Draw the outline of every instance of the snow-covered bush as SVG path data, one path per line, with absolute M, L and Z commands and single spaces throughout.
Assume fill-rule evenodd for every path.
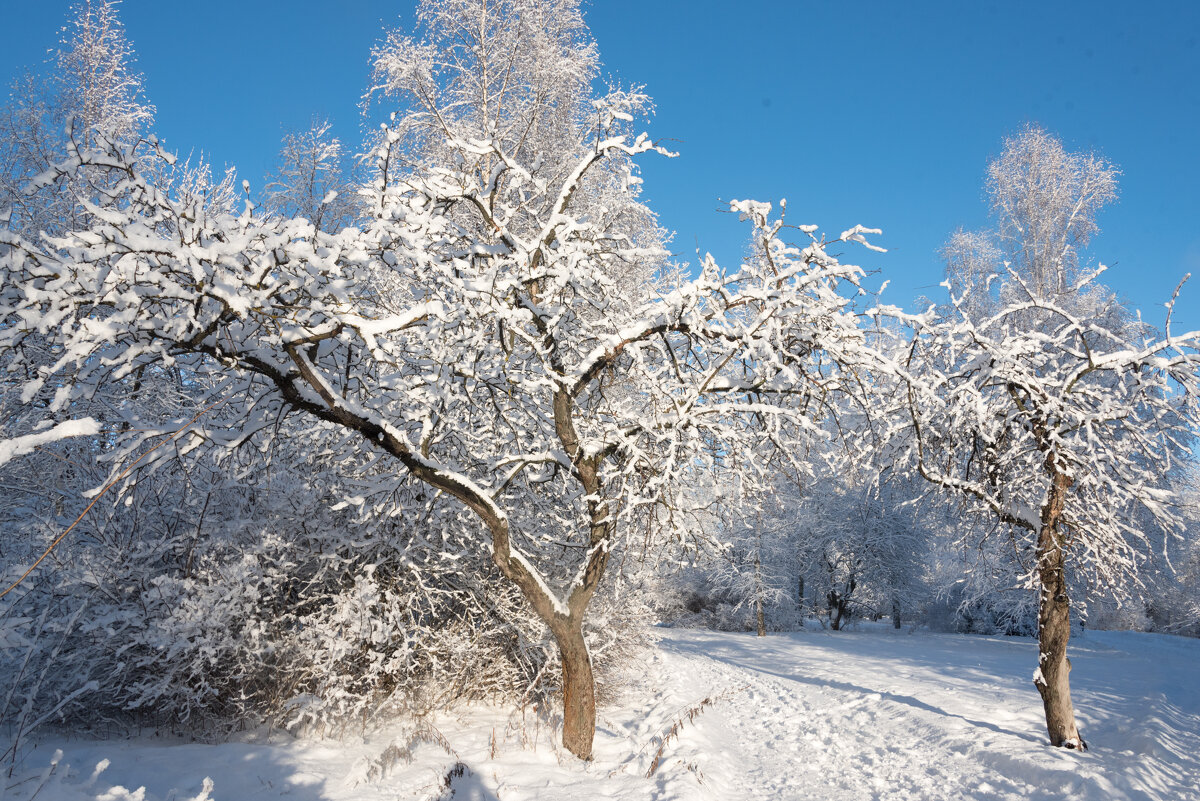
M 278 504 L 279 484 L 305 489 L 265 464 L 230 483 L 221 476 L 235 466 L 228 460 L 207 473 L 194 463 L 185 488 L 177 475 L 165 470 L 128 488 L 122 499 L 95 507 L 74 532 L 79 537 L 53 551 L 54 570 L 37 573 L 0 604 L 0 700 L 9 699 L 4 716 L 29 722 L 45 717 L 86 727 L 150 724 L 209 734 L 262 723 L 334 733 L 370 725 L 400 712 L 420 712 L 468 699 L 542 701 L 559 686 L 559 668 L 544 625 L 526 610 L 520 597 L 452 526 L 438 529 L 428 522 L 368 527 L 346 512 L 329 511 L 333 499 L 315 494 L 309 504 L 296 508 L 297 494 Z M 597 599 L 598 616 L 588 631 L 599 673 L 615 678 L 637 652 L 648 612 L 632 587 L 617 582 Z M 28 519 L 7 518 L 2 527 L 13 543 L 30 534 Z M 56 517 L 39 525 L 38 546 L 62 533 Z

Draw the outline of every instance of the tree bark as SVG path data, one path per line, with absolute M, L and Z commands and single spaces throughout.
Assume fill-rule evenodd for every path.
M 553 632 L 559 647 L 563 676 L 563 745 L 571 753 L 583 760 L 592 760 L 596 718 L 595 687 L 592 665 L 580 624 L 570 621 L 563 627 Z
M 1058 523 L 1070 480 L 1066 475 L 1059 474 L 1054 477 L 1049 498 L 1043 512 L 1037 550 L 1040 589 L 1039 604 L 1039 665 L 1033 680 L 1042 698 L 1050 741 L 1053 746 L 1086 750 L 1087 744 L 1080 735 L 1074 715 L 1069 683 L 1070 662 L 1066 654 L 1070 631 L 1070 610 L 1064 569 L 1065 563 L 1064 544 Z
M 899 629 L 902 627 L 901 608 L 900 601 L 897 599 L 893 599 L 892 606 L 892 622 L 894 629 Z

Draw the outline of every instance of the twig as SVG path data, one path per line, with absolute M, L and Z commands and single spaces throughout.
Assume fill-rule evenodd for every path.
M 193 425 L 198 419 L 226 399 L 221 399 L 204 408 L 180 428 L 170 434 L 167 438 L 142 454 L 109 483 L 105 485 L 97 495 L 79 515 L 70 526 L 59 535 L 36 561 L 13 583 L 0 593 L 1 599 L 23 582 L 67 536 L 81 521 L 106 492 L 126 477 L 141 461 L 164 445 L 176 440 L 178 436 Z

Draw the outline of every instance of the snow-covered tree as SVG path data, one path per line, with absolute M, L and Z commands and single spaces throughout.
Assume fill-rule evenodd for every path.
M 947 262 L 946 277 L 952 294 L 960 298 L 963 311 L 980 316 L 992 315 L 1001 304 L 1023 302 L 1027 294 L 1079 311 L 1084 302 L 1116 312 L 1122 310 L 1103 285 L 1081 282 L 1087 272 L 1080 260 L 1092 237 L 1098 232 L 1097 215 L 1102 208 L 1116 198 L 1117 169 L 1095 153 L 1069 153 L 1058 138 L 1034 123 L 1005 140 L 1001 155 L 988 165 L 985 185 L 996 227 L 983 232 L 957 231 L 942 250 Z M 1009 270 L 1020 278 L 1020 282 L 1005 280 Z
M 356 215 L 356 189 L 346 172 L 346 152 L 341 140 L 331 134 L 331 123 L 318 119 L 305 131 L 285 134 L 274 171 L 267 177 L 265 211 L 283 217 L 300 217 L 310 220 L 319 230 L 334 231 L 353 222 Z
M 739 490 L 735 474 L 729 482 L 721 481 L 717 492 L 725 497 L 714 498 L 711 526 L 724 547 L 705 567 L 702 576 L 709 599 L 726 605 L 730 613 L 737 615 L 731 623 L 739 628 L 745 627 L 745 613 L 749 612 L 753 627 L 758 636 L 765 636 L 768 628 L 768 615 L 787 609 L 793 613 L 785 616 L 795 621 L 797 562 L 791 528 L 787 519 L 788 512 L 774 491 L 758 497 L 746 497 Z
M 564 213 L 585 217 L 596 229 L 630 240 L 632 256 L 615 256 L 607 266 L 618 289 L 611 301 L 640 303 L 653 295 L 650 288 L 668 267 L 664 230 L 639 196 L 640 178 L 631 157 L 622 152 L 609 152 L 576 175 L 581 147 L 600 140 L 601 132 L 628 128 L 634 118 L 651 110 L 651 99 L 637 88 L 612 88 L 601 97 L 592 88 L 600 79 L 599 51 L 585 24 L 579 0 L 423 0 L 416 9 L 417 34 L 394 31 L 373 52 L 374 82 L 364 99 L 370 109 L 390 112 L 376 143 L 385 146 L 389 161 L 379 163 L 379 180 L 403 187 L 406 180 L 432 177 L 439 171 L 496 177 L 495 196 L 508 195 L 517 201 L 510 219 L 492 219 L 495 210 L 481 205 L 492 197 L 486 194 L 447 212 L 458 223 L 492 239 L 499 225 L 528 238 L 539 236 L 549 215 Z M 565 180 L 578 180 L 568 198 L 560 198 L 557 190 Z
M 901 372 L 907 383 L 904 412 L 912 426 L 907 453 L 922 476 L 1002 524 L 1021 551 L 1031 556 L 1028 583 L 1039 592 L 1038 632 L 1041 657 L 1034 681 L 1043 698 L 1051 742 L 1056 746 L 1083 747 L 1070 700 L 1067 653 L 1070 628 L 1068 571 L 1122 593 L 1134 579 L 1144 535 L 1136 516 L 1144 512 L 1170 531 L 1180 525 L 1164 475 L 1182 458 L 1198 422 L 1197 389 L 1200 384 L 1200 331 L 1177 336 L 1168 328 L 1163 336 L 1130 340 L 1126 333 L 1029 294 L 1023 302 L 1004 305 L 991 317 L 976 320 L 964 298 L 951 296 L 955 317 L 935 315 L 909 318 L 915 332 Z M 1022 320 L 1039 319 L 1032 331 Z M 1081 291 L 1094 279 L 1086 276 Z
M 1099 229 L 1095 218 L 1101 208 L 1116 198 L 1116 169 L 1095 153 L 1073 153 L 1066 151 L 1059 139 L 1036 124 L 1028 124 L 1016 135 L 1006 140 L 1000 157 L 988 165 L 986 187 L 998 225 L 996 235 L 1012 269 L 1021 275 L 1031 294 L 1060 304 L 1078 293 L 1082 276 L 1081 252 Z
M 1026 565 L 1028 585 L 1037 589 L 1040 660 L 1034 680 L 1043 700 L 1052 745 L 1083 748 L 1068 690 L 1071 581 L 1128 592 L 1147 538 L 1141 515 L 1168 531 L 1179 529 L 1180 521 L 1167 475 L 1180 464 L 1196 429 L 1200 333 L 1173 334 L 1169 312 L 1165 332 L 1156 334 L 1126 311 L 1097 279 L 1104 268 L 1088 271 L 1080 265 L 1080 250 L 1096 230 L 1096 211 L 1115 196 L 1115 170 L 1093 154 L 1068 154 L 1056 138 L 1033 125 L 1007 141 L 1002 155 L 989 168 L 988 188 L 998 220 L 995 235 L 956 235 L 948 249 L 950 304 L 908 320 L 914 331 L 907 354 L 896 361 L 908 392 L 902 392 L 902 415 L 912 424 L 907 453 L 923 478 L 959 497 L 1013 538 L 1014 563 Z
M 82 184 L 69 193 L 43 186 L 39 191 L 29 191 L 27 182 L 65 158 L 70 137 L 87 147 L 96 135 L 108 141 L 133 141 L 151 126 L 156 109 L 145 100 L 142 76 L 133 69 L 135 54 L 117 13 L 117 0 L 85 0 L 72 6 L 69 19 L 49 71 L 28 72 L 14 84 L 9 102 L 0 112 L 0 213 L 7 208 L 11 226 L 34 238 L 40 231 L 57 232 L 78 222 L 82 211 L 73 196 L 84 193 Z
M 154 108 L 144 100 L 141 76 L 133 71 L 134 54 L 117 14 L 117 2 L 87 0 L 72 6 L 53 59 L 19 78 L 0 114 L 0 218 L 7 227 L 36 242 L 45 233 L 52 234 L 80 226 L 88 218 L 79 198 L 98 199 L 90 184 L 105 178 L 98 173 L 76 172 L 69 187 L 30 183 L 65 158 L 72 141 L 85 147 L 99 136 L 128 143 L 135 142 L 152 121 Z M 70 516 L 81 508 L 76 490 L 102 476 L 104 471 L 89 465 L 104 448 L 104 442 L 94 441 L 63 450 L 41 449 L 27 459 L 23 469 L 0 472 L 7 495 L 21 508 L 33 511 L 36 498 L 44 502 L 21 532 L 10 531 L 5 550 L 15 557 L 37 550 L 38 522 Z M 41 369 L 47 369 L 57 357 L 50 341 L 31 336 L 19 371 L 0 375 L 0 414 L 12 430 L 26 434 L 36 413 L 19 394 L 18 382 Z M 108 420 L 123 416 L 122 401 L 91 398 L 87 412 L 77 405 L 77 412 Z M 169 406 L 176 400 L 168 389 L 157 398 Z M 142 375 L 128 383 L 140 386 Z
M 351 501 L 392 515 L 395 486 L 413 478 L 466 506 L 484 527 L 495 563 L 550 628 L 562 654 L 566 718 L 563 741 L 577 755 L 589 756 L 595 716 L 591 661 L 581 632 L 586 610 L 617 544 L 654 524 L 686 539 L 695 535 L 673 496 L 706 464 L 735 460 L 750 479 L 762 457 L 741 456 L 742 449 L 781 446 L 775 458 L 788 458 L 788 444 L 809 431 L 808 411 L 790 397 L 824 395 L 839 366 L 861 362 L 861 339 L 836 285 L 857 278 L 857 269 L 837 264 L 815 238 L 804 250 L 781 245 L 762 205 L 742 204 L 772 247 L 775 269 L 721 273 L 711 261 L 697 280 L 628 313 L 609 313 L 604 267 L 614 246 L 620 259 L 634 256 L 578 220 L 559 214 L 533 242 L 502 229 L 491 245 L 463 235 L 438 209 L 447 199 L 444 184 L 414 186 L 388 203 L 386 215 L 365 231 L 326 235 L 302 220 L 259 222 L 247 215 L 200 220 L 143 181 L 130 152 L 116 147 L 104 155 L 79 155 L 79 164 L 123 171 L 122 198 L 89 231 L 67 234 L 52 251 L 6 234 L 3 343 L 6 364 L 17 364 L 28 336 L 51 337 L 63 356 L 24 385 L 23 398 L 45 398 L 46 415 L 69 416 L 73 399 L 102 390 L 105 383 L 144 364 L 186 362 L 193 372 L 228 375 L 214 384 L 212 422 L 190 432 L 188 449 L 208 440 L 229 446 L 270 430 L 281 411 L 297 410 L 358 437 L 359 447 L 336 435 L 345 459 L 392 458 L 405 475 L 382 474 Z M 580 171 L 610 148 L 629 154 L 650 145 L 607 136 L 580 159 Z M 31 436 L 43 439 L 95 430 L 94 422 L 64 422 Z M 129 454 L 153 434 L 143 429 L 123 442 Z M 75 379 L 48 393 L 47 382 L 65 370 Z M 388 278 L 397 288 L 383 297 L 373 291 Z M 9 454 L 24 448 L 29 436 L 10 442 Z
M 463 85 L 490 115 L 513 85 L 535 105 L 513 127 L 482 114 L 494 135 L 475 137 L 421 105 L 382 132 L 366 197 L 370 216 L 364 227 L 325 233 L 303 218 L 222 214 L 154 185 L 141 165 L 148 159 L 169 157 L 154 142 L 71 149 L 56 175 L 100 174 L 97 203 L 80 197 L 91 226 L 37 243 L 11 230 L 1 233 L 0 361 L 17 370 L 33 337 L 50 342 L 57 358 L 22 382 L 21 398 L 39 412 L 29 434 L 6 431 L 5 459 L 64 436 L 97 433 L 96 421 L 73 419 L 78 400 L 111 392 L 121 379 L 151 365 L 178 366 L 201 380 L 203 419 L 180 436 L 179 453 L 272 437 L 281 415 L 301 413 L 327 431 L 329 460 L 362 475 L 346 504 L 383 517 L 413 513 L 405 499 L 473 520 L 479 544 L 551 631 L 562 660 L 565 746 L 580 757 L 591 757 L 596 693 L 583 623 L 615 550 L 651 535 L 693 544 L 702 535 L 684 499 L 698 471 L 736 469 L 745 485 L 767 482 L 774 461 L 792 460 L 818 428 L 813 421 L 869 357 L 850 305 L 860 271 L 835 260 L 814 227 L 802 227 L 803 246 L 786 245 L 768 204 L 738 202 L 732 207 L 752 222 L 766 257 L 726 272 L 708 258 L 697 277 L 659 296 L 631 297 L 623 286 L 662 263 L 662 252 L 639 221 L 629 159 L 656 147 L 628 128 L 644 99 L 619 90 L 565 108 L 557 102 L 562 85 L 538 83 L 551 54 L 584 53 L 575 2 L 424 4 L 425 20 L 449 20 L 452 5 L 516 33 L 484 37 L 485 50 L 505 41 L 513 68 L 503 78 L 423 56 L 446 51 L 473 65 L 477 51 L 421 45 L 396 73 L 429 91 Z M 174 427 L 143 425 L 113 436 L 113 456 L 128 458 Z M 560 48 L 526 58 L 527 34 Z M 451 70 L 449 84 L 427 81 L 431 65 Z M 867 230 L 857 225 L 832 242 L 863 241 Z M 443 108 L 466 115 L 453 92 Z M 621 202 L 597 207 L 593 199 L 611 196 Z
M 897 622 L 907 609 L 909 615 L 925 601 L 922 583 L 926 548 L 925 524 L 905 487 L 882 481 L 880 472 L 864 459 L 857 467 L 842 463 L 836 470 L 822 469 L 801 492 L 783 493 L 779 502 L 780 522 L 786 521 L 791 547 L 799 569 L 798 577 L 811 601 L 804 601 L 810 612 L 826 614 L 830 628 L 839 630 L 856 618 L 890 616 Z M 866 450 L 857 451 L 866 458 Z

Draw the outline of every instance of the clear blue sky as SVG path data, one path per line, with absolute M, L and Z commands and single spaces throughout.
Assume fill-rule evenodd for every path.
M 1000 150 L 1003 137 L 1033 120 L 1059 135 L 1070 149 L 1095 149 L 1122 168 L 1120 201 L 1104 214 L 1089 259 L 1112 265 L 1106 280 L 1157 324 L 1163 319 L 1161 305 L 1185 271 L 1197 273 L 1176 309 L 1180 324 L 1200 325 L 1200 2 L 1058 2 L 761 0 L 757 2 L 592 0 L 587 15 L 609 74 L 623 83 L 644 83 L 659 108 L 648 129 L 681 153 L 680 159 L 643 159 L 647 194 L 667 227 L 677 232 L 674 249 L 691 262 L 697 246 L 730 263 L 740 255 L 744 226 L 715 210 L 730 198 L 788 199 L 791 222 L 816 223 L 834 235 L 859 222 L 884 229 L 885 255 L 856 250 L 855 259 L 891 281 L 886 298 L 907 307 L 923 291 L 941 299 L 939 248 L 953 229 L 987 223 L 981 187 L 986 162 Z M 174 150 L 203 150 L 215 163 L 232 163 L 257 186 L 287 128 L 303 128 L 314 114 L 331 117 L 344 141 L 358 142 L 357 102 L 367 82 L 369 50 L 387 27 L 410 24 L 413 2 L 213 0 L 195 3 L 125 0 L 120 9 L 158 115 L 158 132 Z M 69 0 L 0 0 L 0 78 L 44 58 L 65 18 Z

